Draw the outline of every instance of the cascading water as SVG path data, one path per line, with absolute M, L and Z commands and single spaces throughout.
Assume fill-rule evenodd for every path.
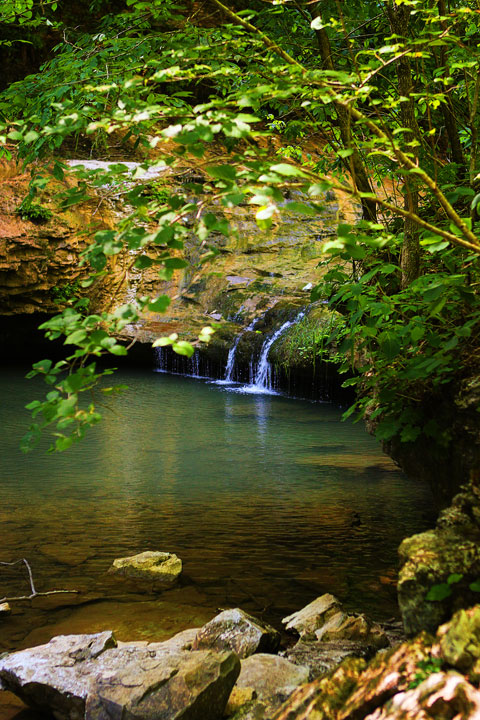
M 240 341 L 244 334 L 249 331 L 253 330 L 256 324 L 260 318 L 256 318 L 246 327 L 244 328 L 243 332 L 240 332 L 235 341 L 233 345 L 230 349 L 228 354 L 224 378 L 222 380 L 218 380 L 216 384 L 230 384 L 234 382 L 233 378 L 233 374 L 235 365 L 235 357 L 237 348 Z
M 156 363 L 155 371 L 164 373 L 185 375 L 184 376 L 204 379 L 209 376 L 204 376 L 200 375 L 200 356 L 197 349 L 191 358 L 186 358 L 175 354 L 165 347 L 155 347 Z
M 285 322 L 268 338 L 263 343 L 258 363 L 251 359 L 249 366 L 249 384 L 230 389 L 236 392 L 254 394 L 276 394 L 272 382 L 272 370 L 268 357 L 271 348 L 278 338 L 289 328 L 297 323 L 305 316 L 305 312 L 301 311 L 292 319 Z M 183 357 L 176 356 L 163 347 L 156 347 L 156 371 L 174 374 L 180 374 L 190 377 L 205 378 L 209 376 L 209 369 L 207 366 L 207 375 L 200 375 L 200 357 L 197 349 L 193 357 L 187 360 Z M 213 382 L 220 385 L 235 385 L 234 374 L 237 348 L 241 339 L 245 333 L 253 330 L 261 317 L 257 317 L 238 335 L 228 354 L 224 378 Z
M 256 394 L 274 393 L 272 385 L 272 377 L 271 366 L 268 360 L 269 351 L 277 339 L 289 328 L 301 320 L 304 316 L 306 312 L 302 311 L 292 320 L 286 321 L 273 335 L 264 342 L 258 363 L 256 368 L 251 367 L 251 375 L 250 384 L 241 388 L 240 392 Z

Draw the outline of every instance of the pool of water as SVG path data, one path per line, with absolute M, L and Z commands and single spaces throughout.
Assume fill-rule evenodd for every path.
M 351 610 L 363 610 L 380 619 L 396 615 L 395 584 L 398 544 L 403 537 L 426 528 L 433 522 L 432 497 L 424 484 L 405 477 L 359 424 L 340 422 L 341 410 L 331 405 L 275 396 L 243 395 L 209 382 L 148 372 L 122 372 L 118 379 L 131 387 L 127 393 L 107 402 L 102 423 L 90 431 L 83 443 L 62 454 L 45 454 L 45 447 L 23 456 L 17 446 L 29 420 L 24 404 L 34 398 L 39 386 L 24 380 L 19 370 L 4 370 L 0 378 L 2 444 L 0 490 L 0 561 L 29 560 L 37 590 L 77 589 L 77 596 L 17 604 L 11 617 L 1 620 L 0 649 L 14 649 L 44 642 L 56 634 L 114 629 L 120 639 L 163 639 L 183 628 L 202 624 L 220 609 L 237 605 L 278 625 L 280 618 L 326 592 L 334 592 Z M 113 559 L 148 550 L 177 552 L 185 564 L 180 586 L 157 596 L 133 592 L 105 574 Z M 0 566 L 0 596 L 28 594 L 28 578 L 23 568 Z

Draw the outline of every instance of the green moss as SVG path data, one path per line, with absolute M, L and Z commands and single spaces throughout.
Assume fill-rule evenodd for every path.
M 24 220 L 28 220 L 35 223 L 45 222 L 52 218 L 53 214 L 49 209 L 37 203 L 32 202 L 30 198 L 27 198 L 16 208 L 15 213 L 20 216 Z
M 81 281 L 77 280 L 72 283 L 66 283 L 60 286 L 55 286 L 51 289 L 50 293 L 53 301 L 58 304 L 61 305 L 68 303 L 71 300 L 77 297 L 78 292 L 80 288 L 80 282 Z
M 344 357 L 337 351 L 338 343 L 346 334 L 345 322 L 342 316 L 324 309 L 311 313 L 295 324 L 275 343 L 274 350 L 276 362 L 285 367 L 289 367 L 293 365 L 315 365 L 316 361 L 331 362 L 337 364 L 343 363 Z

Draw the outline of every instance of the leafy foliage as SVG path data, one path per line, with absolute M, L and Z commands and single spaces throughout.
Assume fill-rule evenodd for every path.
M 214 256 L 207 242 L 212 233 L 227 235 L 233 232 L 222 212 L 207 210 L 204 195 L 220 209 L 250 204 L 261 232 L 279 221 L 287 192 L 303 192 L 297 212 L 320 215 L 327 192 L 351 199 L 350 219 L 346 222 L 339 211 L 337 235 L 323 247 L 332 260 L 323 283 L 312 292 L 312 300 L 324 297 L 345 317 L 345 325 L 330 334 L 361 374 L 356 382 L 361 393 L 355 409 L 377 421 L 377 436 L 411 442 L 422 434 L 447 444 L 449 431 L 428 416 L 427 398 L 444 390 L 458 373 L 473 366 L 471 347 L 478 347 L 478 258 L 480 251 L 478 208 L 478 104 L 480 81 L 477 71 L 479 32 L 476 5 L 453 3 L 418 4 L 414 0 L 352 3 L 250 3 L 247 10 L 235 11 L 232 4 L 211 0 L 215 21 L 202 22 L 183 2 L 128 0 L 121 11 L 98 13 L 93 2 L 88 13 L 99 17 L 95 34 L 62 26 L 63 4 L 53 3 L 44 17 L 58 32 L 59 42 L 41 71 L 7 88 L 0 96 L 0 144 L 9 145 L 33 168 L 33 183 L 62 178 L 69 170 L 58 157 L 66 143 L 86 141 L 97 156 L 108 152 L 109 139 L 115 137 L 144 156 L 143 171 L 159 162 L 172 169 L 189 156 L 201 161 L 207 181 L 184 192 L 147 192 L 127 182 L 125 165 L 112 165 L 107 172 L 76 169 L 77 184 L 61 193 L 62 208 L 87 201 L 90 193 L 115 187 L 133 211 L 113 230 L 97 231 L 83 258 L 92 271 L 86 286 L 108 274 L 110 259 L 124 255 L 139 272 L 155 266 L 162 281 L 187 264 L 181 254 L 186 236 L 196 238 L 200 264 Z M 98 378 L 91 357 L 124 352 L 115 339 L 120 324 L 135 322 L 143 311 L 164 312 L 169 299 L 139 297 L 136 305 L 126 304 L 97 317 L 71 307 L 43 329 L 77 348 L 62 367 L 39 371 L 58 394 L 32 409 L 48 423 L 90 424 L 96 413 L 79 409 L 78 395 Z M 22 24 L 39 23 L 41 4 L 31 0 L 8 0 L 0 20 L 10 23 L 8 12 Z M 191 350 L 172 336 L 161 341 L 186 354 Z M 266 148 L 265 136 L 276 142 L 275 158 Z M 80 372 L 74 390 L 61 383 Z M 303 152 L 306 141 L 316 144 L 317 151 Z

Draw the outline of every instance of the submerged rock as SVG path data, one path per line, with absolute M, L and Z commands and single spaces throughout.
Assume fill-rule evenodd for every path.
M 171 643 L 122 643 L 119 647 L 110 631 L 94 635 L 60 636 L 41 646 L 11 654 L 0 660 L 0 688 L 14 693 L 25 702 L 41 712 L 50 713 L 58 720 L 118 720 L 177 720 L 219 720 L 240 670 L 240 663 L 235 653 L 206 651 L 193 652 L 180 649 Z
M 280 633 L 272 627 L 247 614 L 238 608 L 223 611 L 199 630 L 194 643 L 194 649 L 214 648 L 218 650 L 227 649 L 233 650 L 241 659 L 258 652 L 276 652 L 280 643 Z
M 319 597 L 301 610 L 283 619 L 287 630 L 295 630 L 302 640 L 310 640 L 329 641 L 346 640 L 364 643 L 375 648 L 385 647 L 389 644 L 388 637 L 381 627 L 362 614 L 347 614 L 343 609 L 340 602 L 331 594 L 326 594 Z
M 115 559 L 107 573 L 126 577 L 135 580 L 151 582 L 155 587 L 165 588 L 172 587 L 177 582 L 178 578 L 182 571 L 182 561 L 174 554 L 165 552 L 148 551 L 132 556 L 123 558 Z

